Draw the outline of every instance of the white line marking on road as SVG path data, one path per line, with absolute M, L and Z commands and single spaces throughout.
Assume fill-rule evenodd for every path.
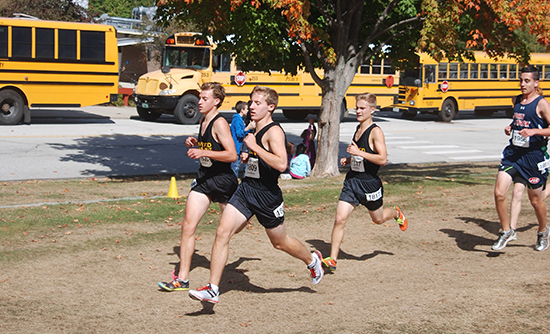
M 450 157 L 450 159 L 455 160 L 481 160 L 479 159 L 488 160 L 501 160 L 501 156 L 500 156 L 494 155 L 496 156 L 474 156 L 456 157 Z
M 422 153 L 429 154 L 449 154 L 468 153 L 474 153 L 483 152 L 480 150 L 452 150 L 450 151 L 438 151 L 428 152 L 424 152 Z
M 417 146 L 402 146 L 398 148 L 407 149 L 419 149 L 444 148 L 456 148 L 460 146 L 454 145 L 419 145 Z

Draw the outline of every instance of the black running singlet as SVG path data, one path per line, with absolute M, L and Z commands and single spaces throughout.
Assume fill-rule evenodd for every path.
M 209 178 L 221 174 L 226 174 L 233 173 L 229 164 L 231 163 L 221 162 L 205 157 L 199 158 L 200 166 L 197 176 L 197 179 Z M 199 149 L 204 150 L 223 151 L 224 149 L 223 145 L 215 140 L 212 134 L 212 127 L 215 121 L 223 115 L 217 114 L 210 122 L 204 132 L 204 134 L 202 134 L 203 119 L 200 124 L 198 138 L 198 145 Z
M 350 168 L 351 168 L 347 175 L 350 177 L 367 178 L 370 176 L 376 176 L 380 167 L 380 166 L 365 159 L 359 156 L 351 156 Z M 353 137 L 352 141 L 356 143 L 360 150 L 368 153 L 375 154 L 379 152 L 376 152 L 370 147 L 369 142 L 370 134 L 374 128 L 379 127 L 375 124 L 373 124 L 364 131 L 359 140 L 355 140 L 355 137 L 358 131 L 360 126 L 357 126 L 356 130 Z
M 253 186 L 258 189 L 273 190 L 274 188 L 278 188 L 278 179 L 280 175 L 279 171 L 269 166 L 268 164 L 258 157 L 256 153 L 250 150 L 249 155 L 249 160 L 248 160 L 243 181 Z M 256 143 L 265 150 L 265 148 L 262 143 L 262 136 L 273 126 L 278 126 L 282 129 L 278 123 L 272 122 L 256 133 Z

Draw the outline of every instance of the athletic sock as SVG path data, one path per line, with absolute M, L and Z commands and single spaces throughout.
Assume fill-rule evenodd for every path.
M 313 258 L 313 261 L 307 266 L 309 270 L 310 269 L 314 268 L 315 265 L 317 260 L 314 256 Z
M 210 283 L 209 285 L 212 290 L 217 294 L 219 291 L 219 287 L 216 285 Z

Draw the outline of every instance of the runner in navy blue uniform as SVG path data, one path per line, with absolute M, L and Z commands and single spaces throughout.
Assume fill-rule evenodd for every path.
M 539 83 L 539 70 L 532 65 L 521 69 L 520 84 L 522 94 L 516 98 L 514 106 L 514 117 L 512 123 L 505 128 L 505 133 L 511 136 L 510 143 L 503 151 L 501 163 L 497 176 L 494 193 L 496 209 L 502 228 L 499 237 L 492 247 L 493 250 L 502 250 L 509 241 L 517 239 L 516 232 L 510 227 L 510 217 L 508 212 L 507 193 L 512 183 L 522 179 L 527 182 L 529 199 L 537 217 L 538 225 L 537 241 L 535 249 L 539 251 L 545 250 L 548 246 L 549 231 L 546 225 L 546 207 L 544 201 L 544 190 L 548 176 L 548 169 L 550 165 L 547 152 L 547 141 L 546 136 L 550 135 L 549 123 L 550 119 L 550 104 L 537 90 Z
M 367 208 L 374 223 L 380 224 L 392 218 L 396 220 L 401 230 L 406 230 L 408 223 L 399 206 L 392 208 L 383 208 L 383 185 L 377 174 L 379 167 L 387 163 L 387 151 L 383 132 L 373 121 L 372 117 L 376 109 L 376 95 L 368 93 L 356 95 L 356 113 L 359 123 L 351 143 L 346 150 L 351 156 L 341 159 L 341 163 L 344 167 L 350 165 L 350 170 L 346 176 L 337 207 L 335 220 L 331 238 L 331 253 L 329 257 L 323 259 L 323 263 L 331 270 L 336 270 L 337 258 L 344 235 L 344 228 L 347 220 L 356 206 L 362 204 Z
M 316 251 L 310 254 L 306 247 L 298 240 L 286 234 L 284 222 L 284 206 L 282 193 L 278 185 L 278 179 L 281 172 L 285 171 L 287 164 L 285 133 L 278 123 L 273 123 L 272 114 L 278 104 L 278 93 L 271 88 L 256 86 L 251 94 L 252 103 L 250 110 L 251 119 L 256 122 L 256 134 L 248 134 L 244 141 L 250 151 L 249 155 L 244 157 L 247 164 L 245 171 L 245 176 L 222 215 L 212 250 L 210 281 L 208 285 L 189 292 L 191 298 L 212 303 L 218 303 L 219 295 L 219 286 L 222 274 L 228 258 L 230 238 L 244 227 L 253 214 L 264 228 L 273 246 L 304 262 L 308 266 L 313 284 L 318 284 L 323 276 L 320 252 Z
M 218 109 L 222 104 L 225 97 L 225 91 L 221 84 L 214 82 L 202 84 L 199 102 L 199 110 L 204 116 L 200 124 L 198 138 L 188 137 L 185 143 L 188 148 L 187 154 L 190 158 L 199 160 L 200 166 L 196 178 L 193 182 L 187 199 L 184 219 L 182 223 L 182 229 L 180 251 L 180 265 L 178 275 L 173 274 L 172 282 L 158 282 L 159 287 L 168 291 L 189 290 L 189 274 L 192 256 L 195 250 L 195 230 L 201 219 L 208 209 L 211 202 L 218 202 L 222 213 L 238 185 L 238 180 L 231 168 L 231 164 L 238 158 L 228 122 L 219 114 Z

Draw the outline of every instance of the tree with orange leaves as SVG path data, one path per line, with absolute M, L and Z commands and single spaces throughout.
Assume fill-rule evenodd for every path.
M 221 49 L 233 53 L 240 68 L 244 70 L 284 70 L 294 73 L 298 67 L 304 67 L 322 89 L 322 105 L 318 116 L 319 130 L 317 160 L 311 176 L 338 175 L 338 153 L 341 109 L 345 94 L 361 64 L 382 56 L 390 58 L 397 67 L 405 67 L 412 62 L 417 51 L 429 52 L 436 60 L 445 57 L 453 59 L 473 58 L 472 50 L 483 50 L 492 56 L 510 55 L 522 62 L 528 62 L 529 53 L 525 42 L 514 32 L 519 28 L 526 29 L 546 46 L 550 40 L 550 24 L 547 18 L 550 13 L 550 1 L 518 0 L 334 0 L 160 0 L 158 14 L 163 21 L 176 20 L 183 22 L 191 21 L 215 39 Z M 316 72 L 315 68 L 323 68 L 322 76 Z

